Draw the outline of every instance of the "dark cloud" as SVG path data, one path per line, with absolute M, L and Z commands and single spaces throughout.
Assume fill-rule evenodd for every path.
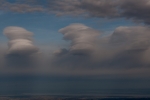
M 74 0 L 74 2 L 67 0 L 64 2 L 60 0 L 58 0 L 56 3 L 57 9 L 53 9 L 57 11 L 55 12 L 59 15 L 64 15 L 68 14 L 73 15 L 85 15 L 91 17 L 109 18 L 119 18 L 117 17 L 131 19 L 137 22 L 143 22 L 147 24 L 149 24 L 150 22 L 149 16 L 150 4 L 149 0 L 106 0 Z
M 54 4 L 51 7 L 51 3 L 48 5 L 50 5 L 49 7 L 49 11 L 54 13 L 59 16 L 62 15 L 71 15 L 76 16 L 80 15 L 82 16 L 99 17 L 108 17 L 106 18 L 117 17 L 119 15 L 117 11 L 116 7 L 118 3 L 118 2 L 111 0 L 106 0 L 108 1 L 104 0 L 71 0 L 73 1 L 67 0 L 55 0 Z
M 149 24 L 150 22 L 149 16 L 150 16 L 149 12 L 150 10 L 150 1 L 148 0 L 122 0 L 122 2 L 120 6 L 121 13 L 121 17 L 126 17 L 124 18 L 133 19 L 135 21 L 139 22 L 143 22 L 147 24 Z
M 139 22 L 143 22 L 147 24 L 149 24 L 150 22 L 149 16 L 150 6 L 149 7 L 150 3 L 149 0 L 106 0 L 70 0 L 57 0 L 53 1 L 47 0 L 43 0 L 43 2 L 40 1 L 42 0 L 18 0 L 15 2 L 10 2 L 7 0 L 1 0 L 0 7 L 1 10 L 16 12 L 21 13 L 31 12 L 29 13 L 36 12 L 40 12 L 53 13 L 59 16 L 64 15 L 83 16 L 89 17 L 108 18 L 124 18 L 131 19 L 134 21 Z
M 17 0 L 13 2 L 11 2 L 8 0 L 1 0 L 0 7 L 1 10 L 10 11 L 20 13 L 32 12 L 30 13 L 35 12 L 44 12 L 44 8 L 40 5 L 39 6 L 40 2 L 37 0 Z

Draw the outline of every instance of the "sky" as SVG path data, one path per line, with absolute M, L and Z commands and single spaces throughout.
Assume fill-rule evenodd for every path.
M 149 77 L 150 65 L 150 30 L 149 26 L 150 22 L 149 14 L 150 8 L 150 0 L 74 0 L 53 0 L 55 1 L 47 0 L 0 0 L 0 95 L 10 95 L 33 94 L 57 94 L 61 95 L 78 94 L 87 94 L 91 95 L 95 94 L 104 95 L 150 95 L 150 81 Z

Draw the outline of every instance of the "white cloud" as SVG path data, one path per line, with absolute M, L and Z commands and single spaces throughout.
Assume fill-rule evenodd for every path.
M 4 32 L 3 32 L 6 37 L 9 38 L 9 42 L 8 45 L 9 47 L 8 54 L 30 54 L 34 53 L 38 51 L 38 48 L 37 47 L 33 45 L 32 38 L 33 33 L 26 30 L 24 28 L 11 26 L 12 27 L 8 27 L 4 29 Z

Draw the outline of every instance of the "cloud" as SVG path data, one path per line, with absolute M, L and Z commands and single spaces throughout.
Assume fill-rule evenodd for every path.
M 7 0 L 1 0 L 0 7 L 1 10 L 14 12 L 21 13 L 25 13 L 42 12 L 46 13 L 55 14 L 59 16 L 65 15 L 80 16 L 88 17 L 107 18 L 124 18 L 131 19 L 136 22 L 143 22 L 147 24 L 149 24 L 150 22 L 149 14 L 150 6 L 149 8 L 150 3 L 149 0 L 106 0 L 70 0 L 57 0 L 53 1 L 47 0 L 42 1 L 38 0 L 19 0 L 16 2 L 11 2 Z
M 150 28 L 146 26 L 142 26 L 124 27 L 123 26 L 121 27 L 116 28 L 112 35 L 111 35 L 108 44 L 109 42 L 109 47 L 110 45 L 112 49 L 113 48 L 117 49 L 117 53 L 116 51 L 112 58 L 111 64 L 112 66 L 112 62 L 115 66 L 124 66 L 124 68 L 128 68 L 141 67 L 148 66 L 150 63 L 145 63 L 150 59 L 146 56 L 145 55 L 149 54 L 147 53 L 150 47 L 150 39 L 149 41 L 150 36 L 149 31 L 150 33 Z
M 126 27 L 122 26 L 115 29 L 113 33 L 109 36 L 103 37 L 98 36 L 103 33 L 86 26 L 82 24 L 72 24 L 68 26 L 59 30 L 64 36 L 65 41 L 66 40 L 70 40 L 71 41 L 69 49 L 61 49 L 56 52 L 55 53 L 60 56 L 58 56 L 54 58 L 53 66 L 71 66 L 71 68 L 82 68 L 88 69 L 92 68 L 96 69 L 107 68 L 121 69 L 140 68 L 141 66 L 145 67 L 149 65 L 149 57 L 150 39 L 149 41 L 150 36 L 149 31 L 150 33 L 150 28 L 146 26 L 140 26 Z
M 132 19 L 134 21 L 139 22 L 143 22 L 147 24 L 149 24 L 150 22 L 149 16 L 150 4 L 149 0 L 106 0 L 74 0 L 74 2 L 73 2 L 69 0 L 65 0 L 65 2 L 61 0 L 57 0 L 55 5 L 56 5 L 55 9 L 53 9 L 56 14 L 61 15 L 74 15 L 78 16 L 79 15 L 83 15 L 91 17 L 106 18 L 123 18 Z
M 25 54 L 30 54 L 34 53 L 38 51 L 38 48 L 37 47 L 33 45 L 32 38 L 33 33 L 32 35 L 32 33 L 24 29 L 25 28 L 10 26 L 12 27 L 9 27 L 5 28 L 3 34 L 4 32 L 4 34 L 9 40 L 8 46 L 9 46 L 8 54 L 23 54 L 27 55 Z
M 9 39 L 8 46 L 9 47 L 7 52 L 6 59 L 6 64 L 9 66 L 18 66 L 16 67 L 21 66 L 19 67 L 24 66 L 29 66 L 31 64 L 32 66 L 32 58 L 33 58 L 32 56 L 36 54 L 37 52 L 38 54 L 38 48 L 35 46 L 34 45 L 32 41 L 32 37 L 33 33 L 30 32 L 25 29 L 20 27 L 10 26 L 11 27 L 6 27 L 3 32 L 5 36 Z
M 68 26 L 59 30 L 59 32 L 63 34 L 64 35 L 64 39 L 66 40 L 70 40 L 71 41 L 71 45 L 68 51 L 73 54 L 78 55 L 87 55 L 93 52 L 93 51 L 96 47 L 95 48 L 95 43 L 97 39 L 96 37 L 100 34 L 99 33 L 98 31 L 86 26 L 82 24 L 72 24 Z
M 114 7 L 116 7 L 118 2 L 116 2 L 112 0 L 106 0 L 108 1 L 102 0 L 71 0 L 73 1 L 67 0 L 55 0 L 53 3 L 53 4 L 50 2 L 48 7 L 48 11 L 54 13 L 59 16 L 62 15 L 71 15 L 76 16 L 80 15 L 82 16 L 99 17 L 108 17 L 106 18 L 114 17 L 118 16 L 117 9 Z
M 147 24 L 150 24 L 150 20 L 148 16 L 149 16 L 150 5 L 150 1 L 148 0 L 122 0 L 121 4 L 120 5 L 121 13 L 121 17 L 125 17 L 126 18 L 131 19 L 138 22 L 143 22 Z
M 10 73 L 11 72 L 18 73 L 16 72 L 33 73 L 51 74 L 64 75 L 108 75 L 112 76 L 119 75 L 121 78 L 121 75 L 128 75 L 128 74 L 137 76 L 144 75 L 148 75 L 149 68 L 150 62 L 149 64 L 150 59 L 149 55 L 150 45 L 149 37 L 150 38 L 149 31 L 150 33 L 150 28 L 146 26 L 141 26 L 125 27 L 123 26 L 116 28 L 112 34 L 104 37 L 102 32 L 96 30 L 85 25 L 77 23 L 79 24 L 72 24 L 59 30 L 59 32 L 63 34 L 65 40 L 71 44 L 66 48 L 59 49 L 54 51 L 54 55 L 49 55 L 49 52 L 45 52 L 44 51 L 45 55 L 40 55 L 40 59 L 34 56 L 38 51 L 37 47 L 33 45 L 32 36 L 34 34 L 28 31 L 23 28 L 17 27 L 7 27 L 4 31 L 4 35 L 8 37 L 9 41 L 9 47 L 8 52 L 5 56 L 6 62 L 8 67 L 6 72 Z M 32 69 L 32 66 L 36 66 L 37 64 L 38 68 Z M 3 59 L 4 55 L 2 55 L 1 59 Z M 1 58 L 1 53 L 0 56 Z
M 149 41 L 150 33 L 149 35 L 150 29 L 149 27 L 139 26 L 135 26 L 133 27 L 118 27 L 114 32 L 111 37 L 110 42 L 115 45 L 119 45 L 124 47 L 124 50 L 145 50 L 149 48 L 150 44 L 150 39 Z
M 59 49 L 55 51 L 54 50 L 54 54 L 57 56 L 60 56 L 65 54 L 69 52 L 68 51 L 67 49 Z
M 6 11 L 10 11 L 20 13 L 25 13 L 29 12 L 27 13 L 31 12 L 29 13 L 36 12 L 44 12 L 44 7 L 42 5 L 38 5 L 41 3 L 37 3 L 37 0 L 19 0 L 15 2 L 10 2 L 6 0 L 1 0 L 0 7 L 0 9 Z

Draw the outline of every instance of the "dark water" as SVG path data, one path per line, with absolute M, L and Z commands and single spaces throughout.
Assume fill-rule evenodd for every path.
M 0 97 L 0 100 L 150 100 L 150 97 L 140 97 L 136 96 L 138 97 L 130 96 L 66 96 L 58 95 L 60 96 L 56 95 L 58 96 L 54 95 L 56 96 L 6 96 Z
M 0 77 L 0 100 L 150 100 L 150 80 L 146 79 L 139 80 L 139 79 L 134 80 L 124 79 L 89 79 L 85 78 L 67 77 L 62 77 L 32 76 L 20 76 L 16 75 L 18 76 L 6 76 Z

